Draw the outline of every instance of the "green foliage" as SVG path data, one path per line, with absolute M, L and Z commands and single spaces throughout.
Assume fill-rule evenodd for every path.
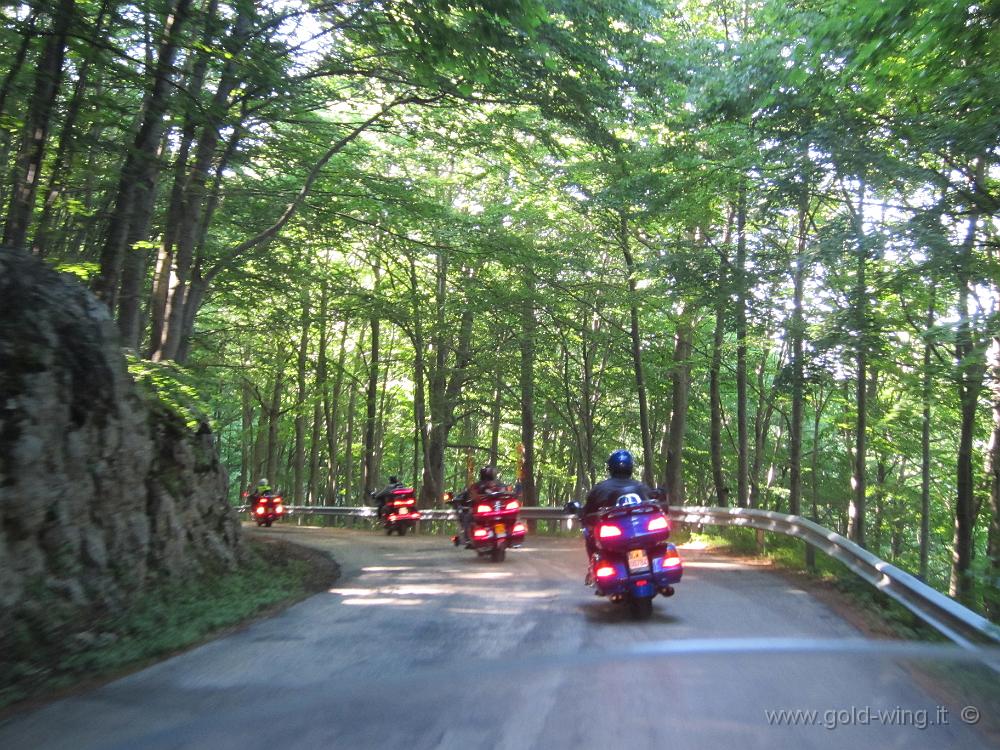
M 188 429 L 193 431 L 204 425 L 210 425 L 209 410 L 202 401 L 195 376 L 189 371 L 173 362 L 155 362 L 138 358 L 131 354 L 127 354 L 128 369 L 134 381 L 148 398 L 161 409 L 182 421 Z

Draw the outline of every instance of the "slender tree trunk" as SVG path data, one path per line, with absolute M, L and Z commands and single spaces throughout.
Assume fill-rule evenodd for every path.
M 935 318 L 936 290 L 932 285 L 925 322 L 923 350 L 922 384 L 921 391 L 922 413 L 921 454 L 921 494 L 920 537 L 919 541 L 920 551 L 919 576 L 922 580 L 927 580 L 928 572 L 930 537 L 930 498 L 931 476 L 931 431 L 933 375 L 931 370 L 932 354 L 932 330 Z
M 344 487 L 346 503 L 350 505 L 364 505 L 368 503 L 368 497 L 357 497 L 354 481 L 354 433 L 358 387 L 356 382 L 352 379 L 349 389 L 347 424 L 345 439 L 344 470 Z
M 735 268 L 737 300 L 736 305 L 736 328 L 737 350 L 736 376 L 737 398 L 737 451 L 738 455 L 737 484 L 737 503 L 739 507 L 747 507 L 749 503 L 749 464 L 747 370 L 747 321 L 746 229 L 747 211 L 746 178 L 740 178 L 737 212 L 737 243 Z
M 29 226 L 35 206 L 35 197 L 40 180 L 43 160 L 54 107 L 62 81 L 62 72 L 68 31 L 75 12 L 75 0 L 59 0 L 52 12 L 52 30 L 46 40 L 37 63 L 33 92 L 29 101 L 22 141 L 16 161 L 14 187 L 4 226 L 2 244 L 15 247 L 25 247 Z
M 266 475 L 273 487 L 278 487 L 277 472 L 279 446 L 278 431 L 280 422 L 281 406 L 281 397 L 283 393 L 285 357 L 284 353 L 280 353 L 276 361 L 274 381 L 268 413 L 267 453 L 266 470 Z
M 89 81 L 89 71 L 98 53 L 98 44 L 89 46 L 79 69 L 73 92 L 66 107 L 66 112 L 52 164 L 43 207 L 36 229 L 32 249 L 36 255 L 44 256 L 51 241 L 51 224 L 56 202 L 63 189 L 64 175 L 69 171 L 76 139 L 77 122 Z M 94 24 L 95 38 L 103 35 L 105 17 L 111 12 L 112 0 L 103 0 Z
M 972 272 L 973 254 L 978 218 L 976 213 L 970 219 L 966 238 L 962 246 L 959 264 L 959 321 L 955 347 L 961 421 L 957 462 L 957 489 L 955 510 L 953 560 L 949 594 L 967 603 L 972 592 L 971 564 L 973 553 L 973 535 L 976 515 L 975 490 L 974 443 L 979 398 L 985 371 L 985 351 L 975 340 L 971 320 Z
M 666 487 L 670 505 L 683 505 L 685 501 L 685 492 L 683 478 L 683 450 L 686 433 L 686 425 L 690 385 L 690 359 L 693 343 L 693 327 L 687 318 L 688 312 L 686 308 L 681 314 L 675 337 L 674 364 L 672 376 L 672 405 L 669 436 L 666 475 Z
M 867 396 L 868 382 L 867 370 L 868 364 L 868 335 L 869 329 L 867 275 L 867 243 L 863 229 L 864 195 L 864 186 L 862 186 L 857 209 L 853 213 L 855 241 L 857 247 L 856 280 L 854 294 L 855 327 L 857 336 L 856 361 L 856 389 L 857 411 L 855 430 L 855 448 L 853 480 L 853 501 L 851 511 L 851 539 L 862 547 L 866 546 L 867 480 L 867 438 L 868 408 Z
M 721 508 L 728 506 L 729 489 L 724 475 L 722 449 L 722 427 L 721 374 L 722 352 L 724 337 L 724 302 L 727 295 L 727 287 L 724 280 L 720 280 L 720 297 L 716 305 L 712 358 L 710 372 L 710 448 L 713 479 L 718 504 Z
M 123 165 L 113 212 L 109 221 L 106 240 L 101 251 L 99 272 L 94 282 L 94 292 L 113 312 L 117 307 L 120 281 L 129 237 L 146 233 L 138 221 L 148 214 L 146 206 L 152 197 L 158 167 L 156 153 L 162 135 L 171 92 L 170 79 L 175 56 L 181 40 L 181 33 L 191 11 L 191 0 L 175 0 L 168 14 L 152 80 L 152 87 L 144 103 L 138 131 Z
M 630 246 L 628 221 L 624 212 L 620 214 L 619 241 L 626 267 L 628 278 L 631 344 L 634 372 L 640 415 L 640 430 L 643 448 L 643 481 L 648 485 L 654 484 L 654 456 L 650 428 L 645 381 L 641 353 L 641 339 L 635 270 L 635 265 Z
M 495 466 L 498 460 L 500 431 L 502 415 L 503 395 L 503 389 L 502 370 L 498 361 L 495 369 L 493 399 L 491 414 L 490 429 L 490 463 Z
M 804 325 L 803 302 L 808 222 L 808 186 L 803 182 L 799 198 L 797 240 L 792 272 L 793 278 L 793 309 L 789 329 L 792 346 L 792 399 L 789 432 L 789 514 L 796 515 L 801 514 L 801 457 L 804 387 Z
M 294 422 L 295 438 L 293 461 L 293 481 L 292 496 L 294 505 L 302 505 L 304 490 L 305 448 L 305 433 L 307 385 L 306 381 L 310 320 L 310 303 L 308 292 L 304 291 L 301 296 L 300 338 L 297 362 L 297 397 Z
M 524 297 L 522 301 L 520 342 L 521 438 L 524 451 L 523 458 L 522 501 L 525 506 L 534 506 L 538 504 L 535 480 L 534 380 L 536 319 L 535 314 L 535 279 L 531 270 L 526 267 L 523 278 L 524 286 Z
M 992 584 L 984 586 L 984 611 L 994 621 L 1000 620 L 1000 336 L 993 336 L 991 343 L 989 358 L 989 382 L 993 423 L 991 437 L 987 450 L 986 467 L 989 484 L 989 503 L 990 515 L 987 544 L 988 567 L 987 574 Z
M 363 494 L 366 499 L 375 486 L 375 435 L 379 372 L 380 321 L 377 314 L 370 319 L 371 340 L 370 347 L 370 357 L 366 398 L 366 417 L 363 444 L 363 465 L 362 486 Z

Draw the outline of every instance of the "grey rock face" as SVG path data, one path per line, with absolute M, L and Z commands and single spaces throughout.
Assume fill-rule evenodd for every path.
M 57 600 L 60 607 L 82 608 L 124 605 L 154 577 L 188 575 L 208 566 L 233 566 L 241 553 L 238 517 L 226 501 L 226 476 L 210 433 L 189 429 L 184 420 L 132 383 L 115 326 L 105 310 L 78 281 L 53 271 L 26 254 L 5 248 L 0 249 L 0 574 L 0 649 L 22 615 L 38 612 L 39 600 Z

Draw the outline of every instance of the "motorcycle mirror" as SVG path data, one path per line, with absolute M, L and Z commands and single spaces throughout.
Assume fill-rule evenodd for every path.
M 579 502 L 575 501 L 569 501 L 564 507 L 564 512 L 570 514 L 579 516 L 582 512 L 582 507 Z

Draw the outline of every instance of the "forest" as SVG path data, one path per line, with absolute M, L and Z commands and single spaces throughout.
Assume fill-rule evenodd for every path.
M 231 500 L 263 476 L 295 505 L 360 504 L 392 474 L 419 487 L 424 506 L 465 484 L 468 467 L 494 463 L 510 482 L 521 467 L 527 504 L 563 505 L 601 480 L 610 450 L 631 448 L 645 482 L 666 488 L 672 504 L 762 508 L 809 516 L 998 620 L 1000 610 L 1000 3 L 994 0 L 225 0 L 23 0 L 0 8 L 0 194 L 4 248 L 24 248 L 89 285 L 117 323 L 136 378 L 154 378 L 214 431 L 230 476 Z

